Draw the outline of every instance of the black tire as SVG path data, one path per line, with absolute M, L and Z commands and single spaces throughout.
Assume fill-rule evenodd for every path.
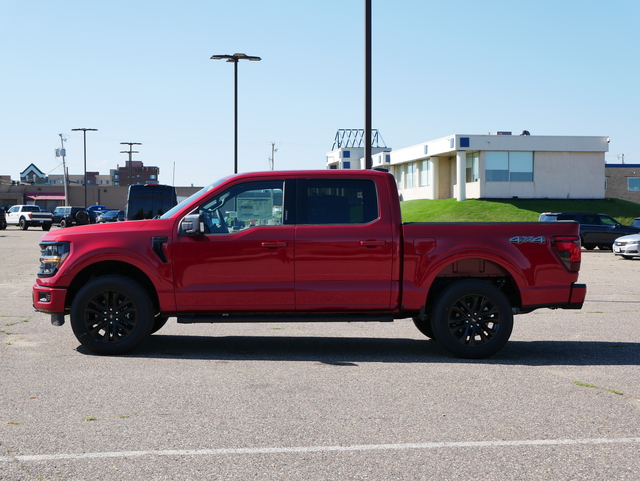
M 19 226 L 21 230 L 27 230 L 29 226 L 25 219 L 23 218 L 22 217 L 19 221 Z
M 0 223 L 0 230 L 2 230 L 6 229 L 7 226 L 6 222 L 2 222 L 4 223 Z
M 75 220 L 77 224 L 81 224 L 82 225 L 87 224 L 91 221 L 90 220 L 88 213 L 85 211 L 77 211 L 75 215 Z
M 66 228 L 68 226 L 68 222 L 67 219 L 62 219 L 60 223 L 60 228 Z
M 476 280 L 464 280 L 453 284 L 442 293 L 436 303 L 432 315 L 432 326 L 435 338 L 443 347 L 456 356 L 469 359 L 478 359 L 490 356 L 502 349 L 509 339 L 513 328 L 513 315 L 510 303 L 506 297 L 498 288 L 487 282 Z
M 79 342 L 88 349 L 98 354 L 115 355 L 127 353 L 143 343 L 150 335 L 154 320 L 153 307 L 148 295 L 142 286 L 127 277 L 116 275 L 110 275 L 93 279 L 82 288 L 74 298 L 70 313 L 70 320 L 73 331 Z
M 424 335 L 430 339 L 435 339 L 432 326 L 431 321 L 427 316 L 425 320 L 426 321 L 422 321 L 420 317 L 414 317 L 412 319 L 417 329 Z
M 161 329 L 167 323 L 168 319 L 168 317 L 163 315 L 157 315 L 154 319 L 152 328 L 151 333 L 151 334 L 155 333 Z
M 624 255 L 622 255 L 622 258 L 628 260 L 634 259 L 632 258 L 635 256 Z
M 42 224 L 42 230 L 45 231 L 49 231 L 51 228 L 51 224 L 49 223 L 45 223 L 47 224 Z

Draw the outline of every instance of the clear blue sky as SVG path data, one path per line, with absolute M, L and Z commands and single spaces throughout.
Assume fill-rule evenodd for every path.
M 120 142 L 142 142 L 133 158 L 161 168 L 160 182 L 171 183 L 178 185 L 203 185 L 233 172 L 233 64 L 208 59 L 214 54 L 244 53 L 262 57 L 263 61 L 239 63 L 239 171 L 267 170 L 272 141 L 276 143 L 275 169 L 323 168 L 337 129 L 364 127 L 364 0 L 146 1 L 3 0 L 0 15 L 0 96 L 0 138 L 2 142 L 0 173 L 16 179 L 31 162 L 47 173 L 63 172 L 53 150 L 60 145 L 59 132 L 68 136 L 67 159 L 71 173 L 83 173 L 82 133 L 70 129 L 87 127 L 99 130 L 87 134 L 87 168 L 105 174 L 128 159 Z M 480 134 L 501 130 L 529 130 L 532 135 L 604 135 L 612 138 L 606 162 L 618 162 L 618 154 L 625 154 L 626 163 L 640 163 L 638 136 L 639 94 L 640 0 L 596 1 L 592 0 L 482 1 L 373 0 L 373 124 L 389 147 L 401 148 L 455 133 Z

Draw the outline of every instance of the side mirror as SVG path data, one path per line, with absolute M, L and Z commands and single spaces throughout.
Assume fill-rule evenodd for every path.
M 201 226 L 202 219 L 200 214 L 191 214 L 184 217 L 181 222 L 180 227 L 183 234 L 190 236 L 195 236 L 203 234 L 203 226 Z

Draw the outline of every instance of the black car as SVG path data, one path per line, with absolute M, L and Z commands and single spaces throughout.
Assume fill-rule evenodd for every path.
M 615 240 L 619 237 L 627 235 L 636 234 L 640 232 L 640 224 L 636 227 L 623 225 L 615 219 L 605 214 L 581 212 L 563 212 L 559 213 L 544 213 L 540 214 L 539 221 L 547 222 L 560 221 L 574 221 L 580 223 L 580 234 L 582 246 L 587 250 L 591 250 L 598 246 L 601 249 L 611 249 Z
M 111 210 L 104 212 L 99 216 L 97 217 L 96 222 L 99 223 L 106 223 L 110 222 L 125 221 L 124 216 L 125 212 L 122 210 Z
M 84 225 L 90 222 L 88 213 L 84 207 L 63 206 L 59 206 L 54 209 L 52 216 L 52 224 L 59 226 L 62 228 L 69 227 L 73 225 Z

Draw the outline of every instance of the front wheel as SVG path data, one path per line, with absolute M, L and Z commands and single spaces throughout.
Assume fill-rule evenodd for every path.
M 513 326 L 513 315 L 509 301 L 506 297 L 498 288 L 487 282 L 476 280 L 465 280 L 453 284 L 441 294 L 434 307 L 432 314 L 432 327 L 437 341 L 446 349 L 456 356 L 469 359 L 478 359 L 490 356 L 502 349 L 510 337 Z
M 154 309 L 148 295 L 141 285 L 125 276 L 111 275 L 96 278 L 87 283 L 77 294 L 71 306 L 70 320 L 74 334 L 81 344 L 97 354 L 116 355 L 129 352 L 146 340 L 150 335 L 154 320 Z

